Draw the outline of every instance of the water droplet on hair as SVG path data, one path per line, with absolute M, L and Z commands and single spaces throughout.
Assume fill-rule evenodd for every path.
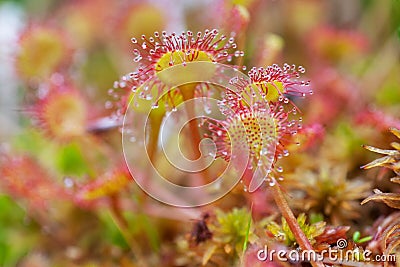
M 265 148 L 262 148 L 261 152 L 260 150 L 260 155 L 267 155 L 268 151 L 268 149 L 264 147 Z
M 207 154 L 214 159 L 216 159 L 216 153 L 212 151 Z
M 207 105 L 205 105 L 204 108 L 204 110 L 206 114 L 210 114 L 212 112 L 211 108 Z
M 69 177 L 65 177 L 64 179 L 64 183 L 65 187 L 70 188 L 72 188 L 74 186 L 74 182 L 73 179 L 72 179 Z
M 283 167 L 282 166 L 278 166 L 276 170 L 278 170 L 276 171 L 282 173 L 283 171 Z
M 105 104 L 105 108 L 107 109 L 111 109 L 113 107 L 113 103 L 110 101 L 106 101 Z

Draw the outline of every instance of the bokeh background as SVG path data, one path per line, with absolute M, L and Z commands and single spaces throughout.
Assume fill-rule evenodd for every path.
M 238 48 L 246 53 L 242 63 L 249 67 L 288 63 L 304 66 L 314 92 L 313 96 L 296 103 L 303 111 L 303 122 L 310 127 L 308 132 L 300 136 L 305 147 L 293 160 L 282 163 L 289 176 L 300 176 L 304 178 L 287 185 L 304 202 L 293 200 L 294 211 L 321 215 L 327 223 L 336 226 L 351 225 L 356 230 L 373 235 L 372 225 L 381 216 L 389 216 L 393 211 L 382 204 L 359 207 L 359 202 L 371 193 L 373 188 L 394 192 L 400 191 L 387 181 L 390 174 L 374 171 L 360 171 L 359 167 L 375 158 L 360 145 L 369 144 L 386 148 L 394 138 L 387 132 L 390 127 L 400 128 L 400 42 L 400 0 L 293 0 L 289 1 L 277 0 L 147 0 L 118 1 L 100 0 L 64 1 L 60 0 L 10 1 L 0 0 L 0 266 L 145 266 L 201 266 L 205 249 L 194 254 L 185 242 L 193 233 L 193 225 L 203 212 L 217 208 L 227 212 L 235 207 L 243 207 L 248 212 L 253 201 L 253 219 L 258 220 L 278 213 L 268 194 L 249 196 L 239 187 L 229 196 L 211 206 L 197 209 L 172 209 L 145 197 L 135 185 L 124 166 L 118 124 L 113 118 L 115 96 L 109 90 L 119 77 L 136 69 L 130 39 L 145 34 L 150 37 L 155 31 L 180 32 L 185 30 L 200 31 L 216 28 L 227 34 L 235 31 Z M 338 182 L 332 187 L 345 189 L 333 194 L 339 203 L 349 203 L 351 213 L 342 214 L 337 206 L 307 190 L 321 186 L 315 179 L 324 177 Z M 214 265 L 229 266 L 236 264 L 235 256 L 227 250 L 222 261 L 215 260 Z M 243 232 L 228 233 L 243 238 Z M 52 94 L 54 88 L 61 88 L 61 93 Z M 312 160 L 312 155 L 318 155 L 319 161 Z M 351 195 L 349 200 L 337 196 Z

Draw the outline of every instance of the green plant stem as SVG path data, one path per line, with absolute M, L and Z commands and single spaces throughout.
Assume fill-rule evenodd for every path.
M 129 225 L 127 221 L 123 215 L 120 208 L 118 196 L 113 194 L 110 198 L 111 210 L 111 214 L 121 233 L 128 244 L 137 261 L 138 266 L 140 266 L 147 267 L 148 265 L 145 260 L 144 256 L 142 254 L 141 249 L 140 247 L 131 234 L 129 230 Z
M 300 227 L 284 196 L 282 192 L 279 184 L 275 183 L 275 185 L 271 186 L 272 191 L 274 199 L 276 203 L 287 223 L 301 249 L 304 250 L 312 251 L 314 250 L 311 244 Z M 311 261 L 311 265 L 314 267 L 324 267 L 324 264 L 321 262 L 315 262 Z

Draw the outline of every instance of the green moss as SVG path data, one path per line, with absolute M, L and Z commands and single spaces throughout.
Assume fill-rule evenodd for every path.
M 296 240 L 285 219 L 282 216 L 281 225 L 278 224 L 272 221 L 267 224 L 267 228 L 270 233 L 278 240 L 286 244 L 287 246 L 292 247 L 296 246 L 297 244 Z M 304 233 L 306 237 L 310 240 L 311 244 L 312 244 L 316 241 L 313 239 L 324 232 L 326 222 L 321 221 L 311 224 L 306 224 L 306 215 L 303 213 L 298 216 L 297 221 L 301 229 Z

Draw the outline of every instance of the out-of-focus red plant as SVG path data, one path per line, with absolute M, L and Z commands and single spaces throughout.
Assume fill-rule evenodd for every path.
M 308 35 L 310 39 L 309 44 L 310 53 L 312 53 L 317 59 L 321 59 L 325 62 L 336 64 L 342 60 L 351 58 L 367 51 L 368 46 L 368 42 L 365 35 L 355 31 L 340 29 L 328 26 L 321 26 L 312 30 Z
M 75 139 L 82 138 L 87 132 L 87 127 L 89 119 L 89 107 L 82 95 L 78 90 L 69 85 L 61 84 L 63 85 L 50 85 L 45 93 L 45 95 L 37 100 L 33 107 L 28 109 L 37 125 L 47 134 L 52 138 L 59 141 L 69 141 Z
M 30 212 L 34 213 L 37 212 L 44 214 L 51 206 L 54 201 L 60 200 L 66 200 L 70 198 L 70 196 L 61 185 L 56 182 L 35 160 L 27 156 L 10 156 L 6 155 L 1 161 L 0 170 L 0 182 L 3 191 L 12 196 L 18 201 L 21 200 L 29 207 Z
M 18 55 L 16 57 L 16 67 L 20 77 L 29 82 L 38 81 L 47 81 L 53 73 L 65 69 L 71 62 L 71 55 L 72 51 L 71 42 L 64 31 L 55 27 L 48 25 L 39 25 L 33 24 L 27 28 L 20 38 Z

